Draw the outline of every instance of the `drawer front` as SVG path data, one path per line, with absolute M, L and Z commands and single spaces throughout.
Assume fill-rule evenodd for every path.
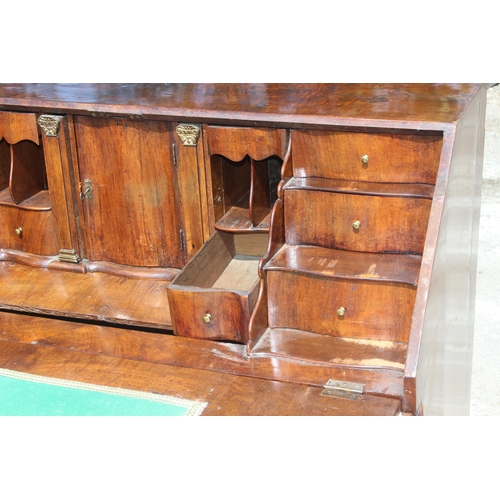
M 293 130 L 291 135 L 293 158 L 293 171 L 295 177 L 317 177 L 358 181 L 435 184 L 441 151 L 442 136 L 400 134 L 377 134 L 323 131 L 303 131 Z
M 246 342 L 248 333 L 248 326 L 254 298 L 252 294 L 246 295 L 228 291 L 215 290 L 185 289 L 170 286 L 167 290 L 174 334 L 185 337 L 198 338 L 217 340 L 230 340 L 240 342 Z
M 34 254 L 50 256 L 58 254 L 60 248 L 56 222 L 54 217 L 52 211 L 30 211 L 8 206 L 0 206 L 0 227 L 2 227 L 2 232 L 0 236 L 0 248 L 16 250 Z
M 269 323 L 270 328 L 291 328 L 329 335 L 357 339 L 385 340 L 397 342 L 407 342 L 410 328 L 416 292 L 416 288 L 411 285 L 396 283 L 373 282 L 358 280 L 329 279 L 288 272 L 269 271 L 268 275 Z
M 285 190 L 285 223 L 287 244 L 307 244 L 346 250 L 373 252 L 422 254 L 425 240 L 431 204 L 431 200 L 420 198 L 357 195 L 305 190 Z
M 237 162 L 242 161 L 247 154 L 254 160 L 263 160 L 272 156 L 277 156 L 283 159 L 285 154 L 286 142 L 286 131 L 282 129 L 248 128 L 240 127 L 227 127 L 207 126 L 206 131 L 207 144 L 209 155 L 221 155 L 233 161 Z

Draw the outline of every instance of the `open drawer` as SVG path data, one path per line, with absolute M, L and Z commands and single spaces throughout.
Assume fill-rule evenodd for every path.
M 245 343 L 247 339 L 249 320 L 258 296 L 259 284 L 258 268 L 259 260 L 266 253 L 268 234 L 235 234 L 216 231 L 176 278 L 172 281 L 167 290 L 173 328 L 175 335 L 187 337 L 235 341 Z

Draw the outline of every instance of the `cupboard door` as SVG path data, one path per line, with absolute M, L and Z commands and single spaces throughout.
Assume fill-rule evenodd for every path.
M 183 267 L 183 251 L 181 247 L 181 235 L 177 208 L 174 169 L 171 153 L 171 124 L 158 121 L 136 121 L 123 118 L 75 117 L 77 145 L 82 189 L 87 195 L 83 200 L 88 259 L 134 266 Z

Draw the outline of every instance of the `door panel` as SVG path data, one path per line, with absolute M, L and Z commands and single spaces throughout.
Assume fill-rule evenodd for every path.
M 75 117 L 78 156 L 80 165 L 82 188 L 86 179 L 90 180 L 92 189 L 84 200 L 85 227 L 89 260 L 105 261 L 134 266 L 149 266 L 182 267 L 183 259 L 177 210 L 174 170 L 171 155 L 171 127 L 167 122 L 129 120 L 122 118 Z

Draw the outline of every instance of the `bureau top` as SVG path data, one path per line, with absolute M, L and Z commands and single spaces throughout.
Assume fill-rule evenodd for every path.
M 127 115 L 136 117 L 190 121 L 209 121 L 215 123 L 235 122 L 241 124 L 278 126 L 289 125 L 298 127 L 347 126 L 436 129 L 444 129 L 455 122 L 480 88 L 480 84 L 184 84 L 180 83 L 162 84 L 58 84 L 33 83 L 29 84 L 0 84 L 0 110 L 29 110 L 42 112 L 108 115 Z

